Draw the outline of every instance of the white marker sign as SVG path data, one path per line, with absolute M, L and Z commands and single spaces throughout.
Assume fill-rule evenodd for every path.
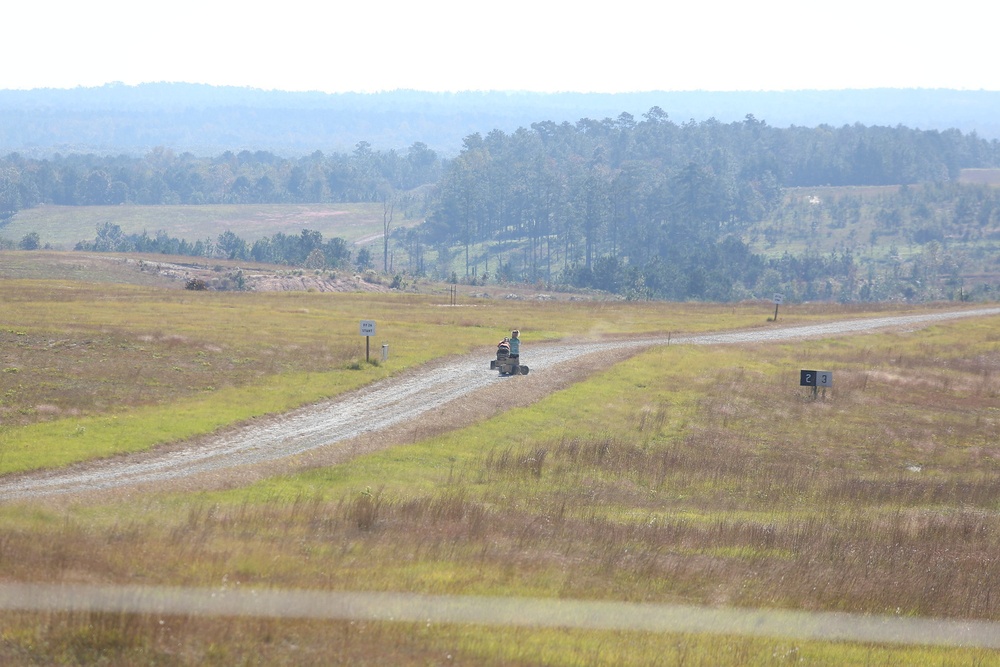
M 360 320 L 360 335 L 365 336 L 372 336 L 376 335 L 376 322 L 373 320 Z

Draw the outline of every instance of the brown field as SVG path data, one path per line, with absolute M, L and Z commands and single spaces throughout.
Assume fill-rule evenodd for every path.
M 442 595 L 620 601 L 1000 621 L 1000 447 L 1000 339 L 997 318 L 977 318 L 924 329 L 780 344 L 660 347 L 617 364 L 588 367 L 585 378 L 533 403 L 444 434 L 414 430 L 398 446 L 335 466 L 320 466 L 226 491 L 152 492 L 0 505 L 0 580 L 242 589 L 394 591 Z M 166 405 L 195 390 L 210 400 L 224 385 L 273 386 L 308 369 L 324 375 L 397 372 L 423 362 L 420 354 L 493 336 L 517 308 L 532 335 L 584 332 L 599 322 L 612 334 L 646 330 L 699 331 L 750 326 L 767 326 L 768 306 L 535 302 L 506 305 L 506 313 L 469 297 L 459 308 L 413 294 L 205 294 L 103 283 L 4 279 L 0 323 L 0 453 L 22 428 L 73 423 L 74 415 Z M 376 664 L 555 665 L 1000 664 L 997 650 L 698 634 L 472 626 L 454 623 L 290 619 L 111 612 L 7 612 L 0 612 L 0 663 L 85 665 Z M 347 370 L 358 349 L 356 319 L 377 305 L 379 318 L 404 331 L 400 366 Z M 824 367 L 837 375 L 831 392 L 814 398 L 796 383 L 803 367 Z M 787 306 L 781 317 L 809 321 L 867 314 L 834 306 Z M 870 310 L 885 315 L 896 307 L 880 303 Z M 337 321 L 350 321 L 350 330 L 335 334 Z
M 964 183 L 995 185 L 1000 185 L 1000 169 L 962 169 L 959 180 Z

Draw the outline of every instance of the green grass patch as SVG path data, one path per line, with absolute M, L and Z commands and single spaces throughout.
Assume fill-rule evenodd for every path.
M 177 441 L 212 432 L 227 425 L 270 414 L 282 412 L 355 388 L 383 374 L 373 369 L 368 373 L 301 373 L 268 377 L 252 387 L 229 388 L 161 406 L 152 406 L 112 415 L 67 419 L 34 424 L 12 432 L 0 433 L 0 472 L 6 473 L 63 466 L 86 460 L 145 450 L 157 445 Z
M 324 238 L 342 238 L 351 243 L 382 232 L 382 204 L 304 204 L 300 205 L 271 205 L 57 206 L 41 206 L 20 211 L 2 229 L 3 236 L 17 242 L 31 232 L 38 233 L 42 244 L 48 244 L 57 249 L 70 250 L 80 241 L 92 240 L 96 237 L 98 228 L 107 223 L 118 225 L 125 234 L 140 234 L 145 231 L 151 236 L 162 230 L 172 237 L 194 242 L 207 239 L 213 242 L 224 232 L 231 231 L 249 243 L 279 233 L 296 236 L 304 229 L 321 232 Z

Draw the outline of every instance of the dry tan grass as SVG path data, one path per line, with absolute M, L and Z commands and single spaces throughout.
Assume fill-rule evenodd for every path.
M 229 493 L 161 495 L 151 492 L 57 505 L 5 510 L 8 519 L 0 536 L 0 563 L 10 580 L 380 590 L 697 603 L 988 619 L 1000 619 L 1000 536 L 997 432 L 1000 354 L 988 326 L 944 326 L 940 332 L 711 351 L 661 351 L 635 359 L 588 383 L 573 384 L 621 357 L 574 369 L 559 379 L 531 374 L 511 393 L 382 435 L 397 446 L 388 454 L 359 457 L 354 463 L 311 457 L 302 476 Z M 256 645 L 264 662 L 336 663 L 322 637 L 348 662 L 434 662 L 448 638 L 414 642 L 411 628 L 372 624 L 166 619 L 169 637 L 157 620 L 138 616 L 4 615 L 5 627 L 20 628 L 20 638 L 4 646 L 9 655 L 48 641 L 42 656 L 67 655 L 78 662 L 113 654 L 125 665 L 146 650 L 164 658 L 189 650 L 195 657 L 176 664 L 252 662 Z M 225 342 L 164 328 L 128 340 L 178 363 L 227 354 Z M 835 389 L 816 400 L 796 384 L 800 359 L 821 359 L 837 376 Z M 125 338 L 109 336 L 102 349 L 130 358 Z M 489 651 L 454 650 L 469 662 L 489 665 Z M 474 425 L 505 410 L 537 406 L 478 428 Z M 284 348 L 321 353 L 306 340 L 292 340 Z M 535 433 L 556 420 L 562 427 L 555 435 Z M 276 342 L 269 354 L 280 367 L 282 349 Z M 298 640 L 309 653 L 303 657 L 287 646 Z M 448 439 L 440 436 L 457 427 L 471 427 Z M 645 654 L 652 665 L 662 645 Z M 543 400 L 556 387 L 567 393 Z

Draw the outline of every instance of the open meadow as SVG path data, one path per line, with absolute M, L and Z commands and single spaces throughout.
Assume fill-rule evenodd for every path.
M 1000 622 L 1000 317 L 976 317 L 908 330 L 769 344 L 660 346 L 587 371 L 585 377 L 531 403 L 449 432 L 432 434 L 334 466 L 320 466 L 228 488 L 114 493 L 0 504 L 0 583 L 99 584 L 210 590 L 399 593 L 502 599 L 692 605 L 707 608 L 866 614 L 902 618 Z M 482 352 L 485 374 L 497 339 L 517 325 L 528 350 L 542 342 L 772 327 L 770 303 L 728 305 L 541 300 L 498 302 L 461 291 L 453 302 L 440 290 L 374 293 L 283 293 L 195 292 L 158 285 L 39 276 L 27 266 L 0 279 L 0 473 L 9 475 L 153 448 L 328 398 L 450 355 Z M 1000 648 L 715 633 L 402 620 L 70 610 L 0 610 L 0 664 L 131 665 L 439 665 L 1000 665 Z M 920 311 L 910 306 L 784 305 L 779 322 L 790 325 Z M 390 358 L 367 364 L 361 319 L 375 319 Z M 835 386 L 818 396 L 797 384 L 803 367 L 833 371 Z
M 92 241 L 103 224 L 118 225 L 125 234 L 141 234 L 145 232 L 154 237 L 159 230 L 166 231 L 169 236 L 193 242 L 208 239 L 214 241 L 222 233 L 230 230 L 251 244 L 258 239 L 279 233 L 296 236 L 304 229 L 320 232 L 326 238 L 342 237 L 350 244 L 376 235 L 380 238 L 383 231 L 383 209 L 381 204 L 342 204 L 237 205 L 177 205 L 152 206 L 132 205 L 110 206 L 40 206 L 19 211 L 0 229 L 0 236 L 16 242 L 29 233 L 37 233 L 41 244 L 68 251 L 81 241 Z M 395 226 L 413 224 L 416 220 L 404 220 L 399 215 Z

